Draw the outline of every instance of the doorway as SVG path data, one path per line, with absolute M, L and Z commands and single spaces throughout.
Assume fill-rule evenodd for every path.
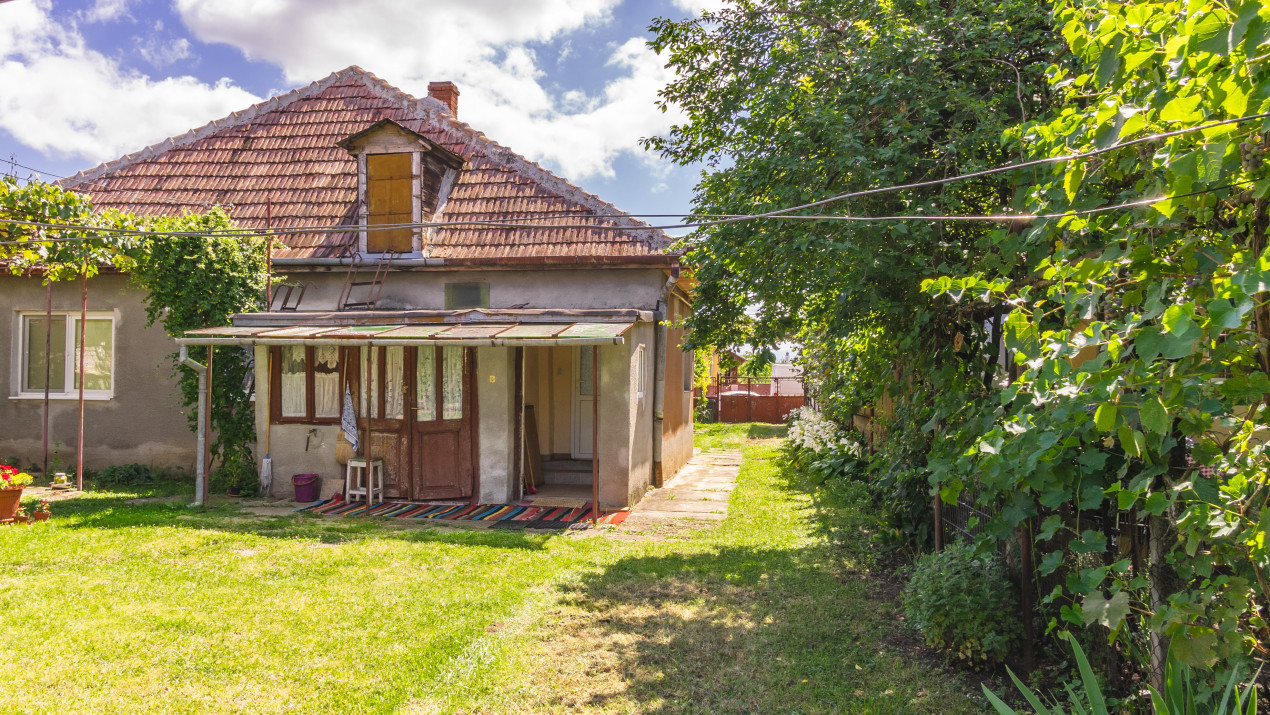
M 571 455 L 574 459 L 591 459 L 593 455 L 593 445 L 594 407 L 597 383 L 594 371 L 594 354 L 595 346 L 581 346 L 573 354 L 572 426 Z
M 369 415 L 371 456 L 385 460 L 385 498 L 418 500 L 469 498 L 473 493 L 476 465 L 472 432 L 475 420 L 474 349 L 456 346 L 384 347 L 348 349 L 348 379 L 357 395 L 359 429 L 364 436 Z M 368 360 L 368 385 L 362 386 L 362 360 Z

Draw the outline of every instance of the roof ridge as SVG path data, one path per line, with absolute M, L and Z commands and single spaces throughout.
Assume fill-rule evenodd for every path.
M 370 74 L 356 65 L 351 65 L 314 82 L 262 101 L 183 133 L 150 145 L 119 158 L 61 179 L 57 183 L 65 188 L 74 188 L 68 184 L 77 184 L 94 180 L 104 174 L 125 168 L 139 161 L 151 158 L 169 150 L 192 143 L 227 128 L 237 126 L 258 116 L 284 107 L 315 91 L 320 91 L 351 75 Z
M 239 126 L 263 114 L 277 110 L 346 79 L 356 79 L 380 98 L 397 105 L 413 119 L 448 127 L 471 142 L 483 146 L 485 156 L 538 183 L 558 196 L 600 214 L 608 214 L 621 225 L 633 229 L 647 229 L 649 225 L 503 145 L 453 115 L 446 104 L 430 96 L 418 98 L 357 65 L 351 65 L 314 82 L 257 103 L 179 135 L 174 136 L 93 168 L 76 173 L 56 183 L 69 189 L 175 148 L 189 144 L 228 128 Z M 671 238 L 662 231 L 639 231 L 625 235 L 653 250 L 662 251 L 671 245 Z
M 624 220 L 629 228 L 644 228 L 650 225 L 635 218 L 610 203 L 572 183 L 511 149 L 499 143 L 450 113 L 448 105 L 431 97 L 417 98 L 368 71 L 362 70 L 363 78 L 373 81 L 366 85 L 385 99 L 405 98 L 415 104 L 414 108 L 402 106 L 415 119 L 445 120 L 454 129 L 496 150 L 495 155 L 485 154 L 501 161 L 507 167 L 526 174 L 561 197 L 585 205 L 599 213 L 618 214 L 618 220 Z M 654 240 L 639 234 L 631 236 L 652 249 L 663 250 L 671 245 L 670 237 L 662 231 L 660 236 Z M 432 117 L 420 117 L 420 109 Z

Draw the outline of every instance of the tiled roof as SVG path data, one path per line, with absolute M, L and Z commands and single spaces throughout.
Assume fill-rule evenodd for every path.
M 349 67 L 308 86 L 271 99 L 200 128 L 63 180 L 61 185 L 90 194 L 97 208 L 115 208 L 143 215 L 170 215 L 222 205 L 241 227 L 265 228 L 268 215 L 275 229 L 357 223 L 356 160 L 336 143 L 387 118 L 461 156 L 466 162 L 444 204 L 440 220 L 503 221 L 546 214 L 560 217 L 555 223 L 578 223 L 577 217 L 622 213 L 618 209 L 499 145 L 449 114 L 446 105 L 432 98 L 415 99 L 358 67 Z M 427 257 L 449 259 L 640 257 L 665 253 L 670 240 L 663 232 L 650 230 L 520 229 L 477 227 L 433 228 L 424 251 Z M 347 254 L 353 235 L 347 232 L 286 235 L 273 254 L 280 258 L 330 258 Z M 637 228 L 646 224 L 623 215 L 609 219 L 588 219 L 589 223 Z

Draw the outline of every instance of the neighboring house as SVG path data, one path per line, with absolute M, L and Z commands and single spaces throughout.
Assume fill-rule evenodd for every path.
M 791 363 L 776 362 L 772 366 L 771 382 L 773 387 L 770 394 L 788 396 L 800 396 L 804 394 L 804 390 L 802 382 L 802 367 Z
M 250 345 L 255 354 L 258 454 L 268 438 L 276 494 L 289 494 L 291 474 L 314 472 L 327 479 L 324 496 L 343 485 L 334 456 L 345 389 L 354 395 L 360 435 L 370 434 L 370 452 L 387 463 L 387 498 L 505 501 L 518 497 L 530 444 L 564 475 L 591 471 L 567 468 L 571 460 L 590 460 L 598 446 L 601 506 L 618 508 L 638 501 L 649 486 L 675 474 L 692 454 L 691 355 L 680 350 L 682 331 L 665 325 L 690 313 L 688 280 L 666 237 L 456 120 L 459 91 L 450 83 L 432 83 L 428 98 L 416 99 L 353 66 L 314 83 L 61 182 L 91 195 L 95 204 L 151 216 L 223 206 L 240 226 L 281 231 L 272 250 L 274 270 L 296 286 L 285 309 L 277 285 L 271 312 L 235 316 L 233 328 L 204 331 L 185 340 L 198 360 L 206 343 Z M 137 294 L 125 288 L 122 275 L 90 280 L 90 331 L 112 356 L 85 425 L 90 466 L 109 461 L 192 461 L 193 437 L 174 413 L 175 392 L 160 365 L 173 343 L 145 329 Z M 41 356 L 43 291 L 36 280 L 5 278 L 0 307 L 14 314 L 13 386 L 4 424 L 22 421 L 21 435 L 0 437 L 0 455 L 13 448 L 31 456 L 40 435 L 37 400 L 28 400 Z M 54 295 L 59 311 L 79 307 L 65 303 L 78 292 L 59 286 Z M 593 402 L 598 398 L 598 442 L 592 443 Z M 64 431 L 65 403 L 58 402 L 58 435 Z M 470 224 L 420 227 L 427 222 Z M 598 350 L 599 375 L 591 370 Z

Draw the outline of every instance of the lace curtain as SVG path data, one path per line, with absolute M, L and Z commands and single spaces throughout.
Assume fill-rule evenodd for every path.
M 306 354 L 304 346 L 283 346 L 281 350 L 280 370 L 281 374 L 281 416 L 286 417 L 306 417 Z
M 316 418 L 335 418 L 340 416 L 342 397 L 339 383 L 338 346 L 316 346 L 314 350 L 314 409 Z

